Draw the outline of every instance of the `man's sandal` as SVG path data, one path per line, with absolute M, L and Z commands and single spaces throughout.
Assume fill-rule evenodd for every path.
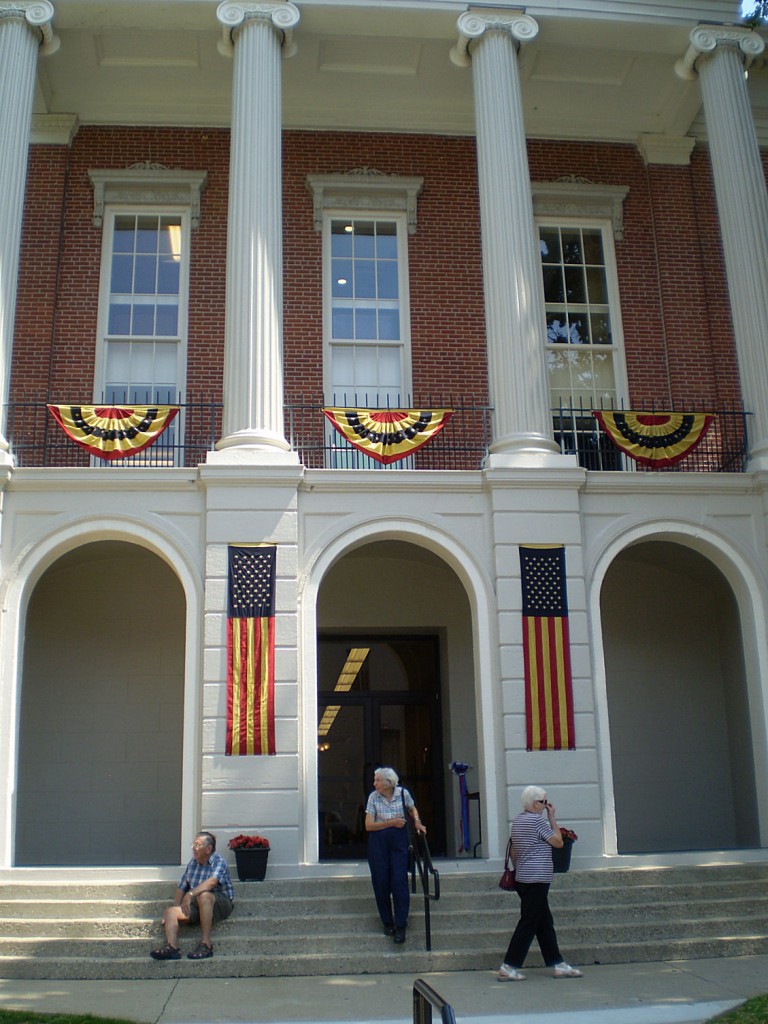
M 181 957 L 181 953 L 179 949 L 169 944 L 167 944 L 162 947 L 151 951 L 150 955 L 153 959 L 162 961 L 169 960 L 179 960 Z
M 213 956 L 213 947 L 201 941 L 194 950 L 187 954 L 188 958 L 194 960 L 199 960 L 209 958 Z

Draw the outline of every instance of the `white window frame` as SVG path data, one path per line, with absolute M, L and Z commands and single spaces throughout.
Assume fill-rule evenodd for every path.
M 314 208 L 313 215 L 315 229 L 322 234 L 323 299 L 323 392 L 326 405 L 343 404 L 362 406 L 368 405 L 364 394 L 342 396 L 333 394 L 331 376 L 331 358 L 335 343 L 332 330 L 332 256 L 331 222 L 346 219 L 394 223 L 396 227 L 398 262 L 398 299 L 400 318 L 400 338 L 398 344 L 401 351 L 402 376 L 400 393 L 394 396 L 390 407 L 409 407 L 412 401 L 412 354 L 411 347 L 408 236 L 415 233 L 417 222 L 417 198 L 423 186 L 423 179 L 383 174 L 373 169 L 363 168 L 346 174 L 330 175 L 307 175 L 306 184 L 313 197 Z M 352 450 L 354 456 L 342 458 L 340 463 L 333 455 L 331 463 L 352 468 L 383 468 L 381 464 Z M 390 464 L 390 468 L 409 468 L 413 460 L 406 459 Z M 347 444 L 335 433 L 330 444 Z M 370 345 L 387 345 L 387 341 L 371 340 Z M 363 339 L 349 343 L 360 347 L 366 344 Z

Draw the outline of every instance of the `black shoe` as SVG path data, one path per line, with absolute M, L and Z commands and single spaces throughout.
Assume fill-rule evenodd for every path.
M 384 925 L 383 931 L 386 936 L 391 937 L 395 935 L 395 929 L 394 925 Z
M 405 942 L 406 938 L 406 930 L 403 926 L 403 928 L 396 928 L 394 932 L 394 942 L 397 944 L 401 944 Z

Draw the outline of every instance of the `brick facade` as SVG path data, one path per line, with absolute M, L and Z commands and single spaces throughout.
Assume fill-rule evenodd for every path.
M 228 156 L 228 131 L 205 129 L 83 127 L 70 148 L 46 145 L 32 146 L 30 154 L 11 388 L 12 398 L 58 401 L 92 396 L 101 250 L 101 228 L 94 226 L 89 168 L 123 168 L 142 161 L 209 173 L 202 197 L 200 226 L 192 233 L 187 396 L 220 400 L 223 368 Z M 418 231 L 408 239 L 414 395 L 444 402 L 467 396 L 487 402 L 481 248 L 473 139 L 460 137 L 289 131 L 284 133 L 284 361 L 286 401 L 318 400 L 322 393 L 322 295 L 321 238 L 312 224 L 312 200 L 305 183 L 308 173 L 339 173 L 366 166 L 388 174 L 423 176 L 424 190 L 418 201 Z M 535 140 L 528 145 L 532 181 L 549 181 L 572 176 L 599 183 L 629 186 L 624 212 L 624 238 L 615 243 L 631 403 L 714 408 L 739 404 L 740 388 L 707 151 L 698 146 L 688 167 L 645 165 L 635 146 L 589 143 L 563 143 Z

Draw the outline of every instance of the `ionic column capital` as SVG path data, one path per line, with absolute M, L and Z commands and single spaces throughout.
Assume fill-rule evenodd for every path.
M 457 23 L 459 38 L 456 45 L 450 52 L 451 61 L 458 66 L 465 67 L 470 64 L 469 44 L 491 31 L 502 32 L 508 35 L 514 40 L 516 47 L 535 38 L 538 33 L 539 26 L 533 17 L 520 11 L 509 12 L 468 10 L 459 17 Z
M 690 44 L 684 56 L 676 62 L 675 69 L 679 77 L 688 80 L 696 79 L 698 73 L 695 65 L 701 56 L 710 55 L 719 47 L 727 47 L 740 51 L 746 69 L 752 61 L 765 50 L 765 43 L 760 34 L 745 26 L 707 25 L 700 25 L 693 29 L 689 37 Z
M 287 58 L 292 57 L 297 51 L 297 47 L 292 37 L 292 31 L 300 20 L 300 13 L 297 7 L 292 3 L 279 0 L 275 2 L 243 2 L 243 0 L 223 0 L 217 9 L 217 17 L 223 27 L 223 35 L 218 44 L 219 52 L 226 56 L 231 56 L 234 51 L 234 34 L 250 20 L 259 20 L 269 22 L 282 36 L 282 57 Z
M 0 21 L 5 18 L 23 19 L 34 29 L 39 30 L 41 41 L 40 54 L 47 55 L 54 53 L 59 49 L 60 41 L 53 31 L 51 22 L 54 14 L 53 4 L 47 0 L 0 0 Z

